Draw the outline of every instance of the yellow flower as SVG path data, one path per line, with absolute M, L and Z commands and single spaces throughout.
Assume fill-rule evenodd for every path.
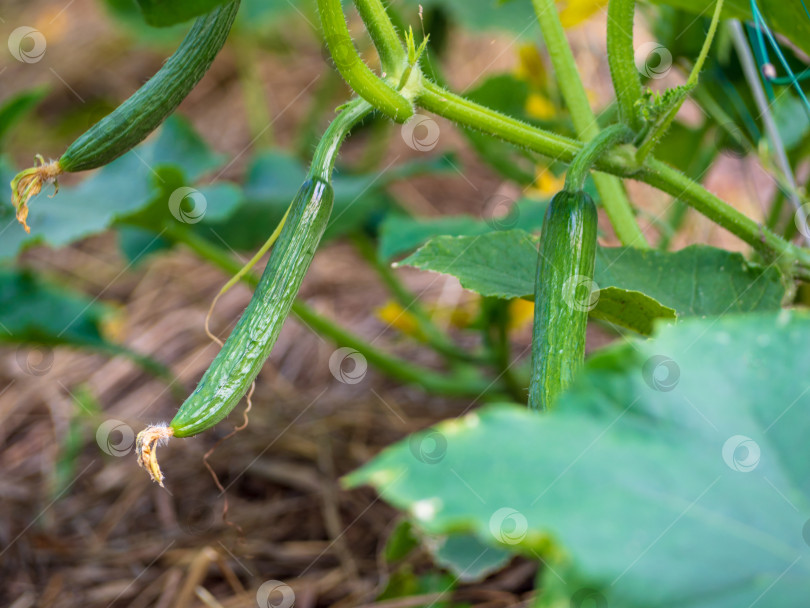
M 383 306 L 375 311 L 376 316 L 382 321 L 388 325 L 395 328 L 404 334 L 421 339 L 423 338 L 422 332 L 419 330 L 417 322 L 413 314 L 407 311 L 396 302 L 391 300 Z
M 527 98 L 525 110 L 530 117 L 542 120 L 549 120 L 554 117 L 556 109 L 553 103 L 538 93 L 531 93 Z
M 541 89 L 545 87 L 547 78 L 546 67 L 543 59 L 537 47 L 532 44 L 526 44 L 518 47 L 518 65 L 515 71 L 515 77 L 521 80 L 527 81 L 533 88 Z
M 509 312 L 508 331 L 514 331 L 519 330 L 533 321 L 534 311 L 534 303 L 530 301 L 520 298 L 510 300 L 509 307 Z
M 568 28 L 575 27 L 588 19 L 603 8 L 607 6 L 609 0 L 567 0 L 564 2 L 557 2 L 558 5 L 563 3 L 564 7 L 560 11 L 560 17 L 563 27 Z
M 535 182 L 529 190 L 528 195 L 543 199 L 552 197 L 563 189 L 565 179 L 564 175 L 556 176 L 547 167 L 541 166 L 536 167 L 536 175 Z

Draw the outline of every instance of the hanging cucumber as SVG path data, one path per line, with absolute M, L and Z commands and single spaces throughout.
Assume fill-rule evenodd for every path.
M 137 436 L 137 449 L 139 462 L 157 482 L 162 484 L 162 476 L 155 454 L 156 443 L 172 436 L 189 437 L 211 428 L 229 414 L 248 390 L 272 350 L 324 232 L 332 209 L 333 195 L 330 178 L 339 147 L 351 128 L 371 111 L 371 106 L 361 99 L 347 105 L 326 131 L 315 152 L 308 178 L 299 190 L 291 205 L 285 222 L 261 279 L 247 308 L 195 390 L 186 400 L 168 426 L 150 426 Z
M 630 137 L 632 133 L 625 125 L 614 125 L 601 132 L 574 159 L 567 174 L 565 188 L 552 199 L 543 222 L 537 265 L 532 352 L 532 370 L 528 404 L 532 409 L 548 410 L 558 395 L 568 386 L 584 359 L 587 316 L 599 297 L 594 292 L 593 276 L 595 261 L 598 216 L 594 202 L 583 189 L 585 177 L 593 163 L 611 146 Z
M 53 182 L 62 173 L 89 170 L 105 165 L 128 151 L 141 142 L 171 114 L 201 79 L 224 44 L 239 7 L 240 0 L 234 0 L 197 19 L 179 47 L 158 72 L 129 98 L 73 142 L 59 159 L 48 164 L 38 156 L 39 165 L 19 173 L 11 183 L 13 203 L 17 211 L 17 220 L 30 232 L 26 220 L 28 212 L 27 204 L 30 198 L 38 194 L 45 183 Z

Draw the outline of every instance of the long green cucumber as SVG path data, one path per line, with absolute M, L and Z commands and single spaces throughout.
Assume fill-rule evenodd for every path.
M 597 231 L 597 212 L 592 198 L 581 190 L 573 191 L 563 190 L 553 198 L 548 208 L 542 229 L 536 279 L 534 330 L 532 349 L 532 373 L 529 397 L 530 408 L 543 410 L 548 409 L 558 394 L 569 385 L 575 373 L 584 361 L 585 339 L 588 312 L 595 304 L 592 293 Z
M 98 122 L 71 144 L 58 161 L 62 172 L 74 172 L 92 169 L 106 164 L 128 151 L 142 141 L 164 121 L 177 107 L 206 73 L 227 38 L 241 0 L 234 0 L 197 19 L 181 44 L 155 75 L 112 112 Z
M 196 389 L 185 401 L 170 424 L 174 436 L 183 437 L 194 435 L 211 427 L 227 416 L 240 400 L 260 370 L 270 353 L 314 255 L 330 216 L 333 199 L 332 187 L 317 177 L 306 181 L 297 193 L 282 231 L 273 249 L 268 263 L 252 299 L 230 336 L 204 375 Z
M 156 458 L 156 445 L 172 436 L 189 437 L 212 427 L 228 415 L 249 389 L 274 346 L 327 225 L 333 204 L 333 192 L 330 181 L 339 148 L 353 126 L 371 112 L 372 106 L 360 98 L 344 105 L 342 112 L 330 125 L 316 148 L 307 180 L 300 188 L 289 209 L 282 229 L 261 279 L 246 310 L 194 391 L 186 400 L 168 426 L 149 426 L 137 436 L 138 463 L 161 485 L 163 477 Z

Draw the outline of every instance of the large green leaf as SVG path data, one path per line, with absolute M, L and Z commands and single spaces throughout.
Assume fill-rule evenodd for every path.
M 638 292 L 676 312 L 679 317 L 719 315 L 727 313 L 779 309 L 784 292 L 778 270 L 773 267 L 763 267 L 747 262 L 741 255 L 710 247 L 695 245 L 676 252 L 598 247 L 594 280 L 602 292 L 593 313 L 603 306 L 615 307 L 616 302 L 608 302 L 614 295 L 631 296 L 607 290 L 612 287 L 629 292 Z M 505 298 L 530 297 L 534 291 L 537 251 L 536 240 L 525 232 L 516 230 L 471 237 L 437 237 L 398 264 L 451 274 L 459 278 L 463 286 L 484 295 Z M 643 306 L 651 306 L 653 302 L 645 301 Z
M 541 229 L 548 202 L 531 199 L 521 199 L 514 203 L 504 197 L 502 201 L 495 201 L 497 208 L 492 210 L 501 214 L 498 218 L 483 214 L 483 219 L 467 215 L 455 216 L 445 216 L 429 219 L 390 214 L 385 218 L 380 227 L 379 254 L 382 259 L 388 260 L 417 248 L 433 237 L 445 235 L 450 236 L 474 236 L 500 230 L 518 229 L 530 232 Z
M 756 0 L 759 8 L 769 27 L 786 36 L 806 52 L 810 52 L 810 20 L 801 0 Z M 751 0 L 726 0 L 723 7 L 723 17 L 745 20 L 751 20 Z M 657 3 L 671 5 L 701 15 L 708 16 L 707 12 L 711 4 L 703 0 L 653 0 Z
M 562 571 L 566 596 L 576 599 L 590 594 L 596 605 L 630 608 L 734 608 L 750 606 L 804 607 L 810 594 L 810 394 L 806 378 L 810 360 L 810 316 L 804 312 L 785 312 L 690 320 L 663 329 L 657 338 L 609 348 L 588 361 L 580 376 L 551 413 L 544 416 L 515 406 L 494 406 L 442 424 L 393 446 L 347 478 L 349 485 L 371 484 L 391 503 L 407 511 L 429 534 L 473 533 L 486 543 L 557 561 L 554 573 Z M 429 439 L 443 450 L 421 459 L 420 443 Z
M 530 2 L 515 0 L 478 0 L 474 2 L 467 0 L 403 0 L 400 10 L 405 17 L 415 17 L 420 7 L 439 6 L 446 9 L 452 16 L 454 21 L 468 28 L 475 30 L 484 30 L 497 29 L 509 31 L 522 35 L 531 35 L 536 33 L 536 18 Z
M 3 101 L 0 105 L 0 144 L 13 126 L 41 102 L 49 91 L 49 87 L 45 86 L 24 90 Z

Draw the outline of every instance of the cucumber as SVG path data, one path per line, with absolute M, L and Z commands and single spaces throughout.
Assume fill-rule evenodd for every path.
M 588 311 L 594 306 L 591 290 L 595 262 L 597 227 L 597 213 L 593 200 L 582 190 L 563 190 L 553 198 L 547 211 L 542 229 L 536 278 L 534 329 L 532 348 L 532 372 L 529 402 L 531 408 L 545 410 L 549 408 L 558 394 L 569 385 L 575 373 L 584 361 L 585 339 Z
M 57 162 L 62 172 L 84 171 L 105 165 L 128 151 L 142 141 L 164 121 L 177 107 L 201 79 L 224 44 L 239 7 L 240 0 L 234 0 L 197 19 L 179 47 L 156 74 L 116 109 L 93 126 L 70 145 Z
M 287 219 L 257 288 L 246 310 L 193 393 L 187 398 L 169 425 L 175 437 L 186 437 L 194 435 L 214 426 L 231 412 L 250 386 L 270 353 L 310 264 L 328 221 L 333 204 L 333 191 L 330 184 L 318 178 L 311 178 L 302 185 L 293 202 Z

